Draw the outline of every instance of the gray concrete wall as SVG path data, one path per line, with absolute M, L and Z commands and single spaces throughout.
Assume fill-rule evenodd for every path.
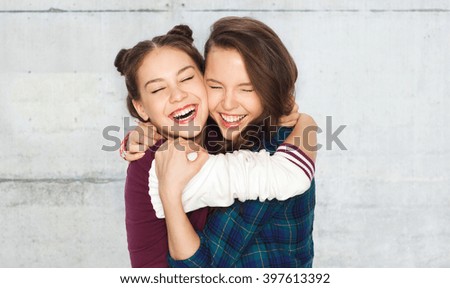
M 0 3 L 0 166 L 0 267 L 129 267 L 125 236 L 123 192 L 126 163 L 114 152 L 102 151 L 102 145 L 112 145 L 102 135 L 103 128 L 114 125 L 122 129 L 113 135 L 122 138 L 126 116 L 124 82 L 112 65 L 116 53 L 122 48 L 132 46 L 138 41 L 165 32 L 178 23 L 191 24 L 198 47 L 202 47 L 212 23 L 220 17 L 229 15 L 250 16 L 262 20 L 274 28 L 293 54 L 300 69 L 297 97 L 301 109 L 313 115 L 324 131 L 319 138 L 320 143 L 326 144 L 327 116 L 332 116 L 332 130 L 347 125 L 339 137 L 348 150 L 340 150 L 334 142 L 332 149 L 320 149 L 317 165 L 317 208 L 315 228 L 316 267 L 450 267 L 450 256 L 449 129 L 445 128 L 450 119 L 450 1 L 356 1 L 264 1 L 179 1 L 33 1 L 20 0 Z

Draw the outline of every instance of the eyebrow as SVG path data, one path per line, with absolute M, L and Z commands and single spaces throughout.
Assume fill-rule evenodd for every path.
M 220 81 L 213 79 L 209 78 L 205 80 L 208 82 L 208 81 L 213 82 L 219 84 L 223 85 L 222 84 Z M 243 86 L 254 86 L 249 82 L 247 83 L 242 83 L 238 85 L 238 87 Z
M 213 82 L 219 84 L 223 85 L 222 84 L 220 81 L 213 79 L 209 78 L 205 80 L 208 82 Z
M 165 80 L 162 78 L 157 78 L 155 79 L 149 80 L 144 86 L 144 90 L 149 84 L 153 83 L 163 81 Z M 182 68 L 177 72 L 177 76 L 184 72 L 185 71 L 192 68 L 192 69 L 196 69 L 193 67 L 195 66 L 190 65 L 186 66 Z

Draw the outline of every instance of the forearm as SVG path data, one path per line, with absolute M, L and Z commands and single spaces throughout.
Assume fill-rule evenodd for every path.
M 203 168 L 188 184 L 184 189 L 182 198 L 185 213 L 204 207 L 229 207 L 237 198 L 241 201 L 258 199 L 262 201 L 274 199 L 284 200 L 302 193 L 309 188 L 314 170 L 314 164 L 298 151 L 293 150 L 288 147 L 281 146 L 278 152 L 272 156 L 266 151 L 254 152 L 243 150 L 222 155 L 210 156 Z M 154 171 L 150 171 L 150 191 L 153 204 L 158 217 L 163 218 L 164 214 L 161 208 L 161 203 L 157 193 L 151 191 L 158 191 L 158 180 Z
M 266 151 L 261 151 L 258 153 L 251 153 L 243 154 L 242 159 L 229 157 L 227 166 L 229 178 L 229 184 L 235 197 L 241 201 L 252 200 L 258 199 L 262 201 L 275 199 L 280 200 L 285 200 L 294 196 L 304 193 L 310 186 L 313 173 L 313 164 L 302 155 L 300 151 L 295 149 L 295 147 L 288 147 L 283 144 L 278 148 L 276 153 L 272 156 Z
M 220 155 L 211 156 L 197 175 L 188 183 L 183 192 L 183 204 L 185 213 L 204 207 L 229 207 L 237 198 L 241 201 L 258 199 L 262 201 L 274 199 L 285 200 L 303 193 L 309 188 L 315 171 L 315 163 L 317 143 L 317 125 L 309 115 L 302 114 L 289 137 L 277 136 L 278 144 L 285 140 L 272 157 L 268 151 L 253 152 L 242 150 Z M 150 172 L 150 191 L 153 204 L 158 218 L 165 218 L 158 195 L 152 195 L 152 191 L 158 191 L 158 181 L 153 168 Z
M 191 224 L 183 209 L 181 199 L 180 197 L 170 197 L 171 193 L 166 193 L 163 191 L 162 195 L 170 195 L 168 196 L 162 196 L 161 198 L 166 217 L 166 223 L 168 235 L 168 243 L 170 256 L 176 260 L 183 260 L 189 258 L 197 251 L 200 245 L 200 239 Z

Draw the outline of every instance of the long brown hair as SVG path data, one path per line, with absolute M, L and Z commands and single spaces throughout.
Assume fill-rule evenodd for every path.
M 141 99 L 137 82 L 137 72 L 147 54 L 151 52 L 156 48 L 167 47 L 171 47 L 184 52 L 190 56 L 201 73 L 204 73 L 204 60 L 197 48 L 193 45 L 192 30 L 186 25 L 177 25 L 166 34 L 165 35 L 157 36 L 150 40 L 141 41 L 132 48 L 120 50 L 115 59 L 114 64 L 117 69 L 125 78 L 126 86 L 128 91 L 127 102 L 127 107 L 131 115 L 143 122 L 147 122 L 151 120 L 145 120 L 140 117 L 133 105 L 132 100 L 137 101 Z
M 295 84 L 298 74 L 296 64 L 287 49 L 278 36 L 270 27 L 258 20 L 246 17 L 225 17 L 214 23 L 211 29 L 211 33 L 205 45 L 205 60 L 213 46 L 228 49 L 235 49 L 242 57 L 253 88 L 260 97 L 263 108 L 263 113 L 243 130 L 240 135 L 240 140 L 226 146 L 225 150 L 232 150 L 255 147 L 255 143 L 261 145 L 261 141 L 267 140 L 276 127 L 281 116 L 289 114 L 293 107 L 294 103 Z M 254 142 L 256 133 L 259 135 L 259 143 Z

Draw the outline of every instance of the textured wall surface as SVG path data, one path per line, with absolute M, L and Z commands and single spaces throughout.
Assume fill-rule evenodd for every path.
M 3 130 L 0 134 L 0 267 L 129 267 L 124 224 L 123 186 L 127 164 L 118 157 L 118 153 L 104 151 L 101 147 L 115 144 L 102 135 L 107 126 L 117 126 L 120 131 L 109 134 L 122 138 L 125 126 L 130 125 L 125 107 L 125 85 L 112 64 L 117 51 L 142 40 L 167 31 L 175 24 L 184 23 L 192 26 L 198 47 L 204 44 L 211 24 L 218 18 L 229 15 L 250 16 L 266 22 L 278 33 L 293 55 L 300 70 L 297 99 L 301 109 L 313 115 L 322 129 L 319 140 L 324 145 L 320 151 L 317 166 L 317 209 L 315 227 L 315 267 L 450 267 L 450 133 L 445 123 L 450 122 L 450 3 L 446 1 L 356 1 L 286 1 L 200 1 L 49 1 L 18 0 L 0 2 L 0 125 Z M 327 136 L 341 125 L 347 125 L 338 137 L 348 150 L 342 150 L 334 143 L 327 149 Z

